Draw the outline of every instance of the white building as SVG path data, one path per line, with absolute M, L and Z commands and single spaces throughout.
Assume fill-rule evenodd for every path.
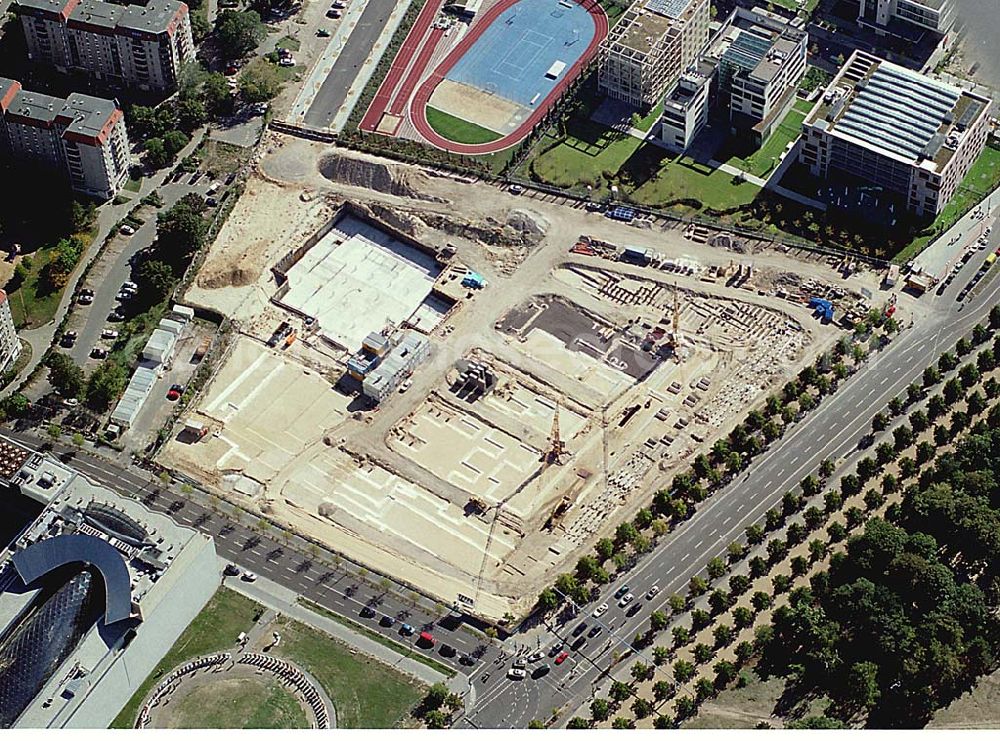
M 805 120 L 799 158 L 816 177 L 825 178 L 835 169 L 877 186 L 904 195 L 907 209 L 920 216 L 934 217 L 942 211 L 986 144 L 992 102 L 988 99 L 859 51 L 854 52 Z
M 145 5 L 122 5 L 95 0 L 16 0 L 14 6 L 20 17 L 30 59 L 52 65 L 61 71 L 80 71 L 107 81 L 142 90 L 169 91 L 176 89 L 181 66 L 194 59 L 195 51 L 187 5 L 177 0 L 151 0 Z
M 46 166 L 64 170 L 74 191 L 103 200 L 112 200 L 128 180 L 129 158 L 129 144 L 122 111 L 116 101 L 75 93 L 64 99 L 23 90 L 19 82 L 0 77 L 0 145 L 18 159 L 37 161 Z
M 602 45 L 598 65 L 598 81 L 601 92 L 637 107 L 649 108 L 658 104 L 666 89 L 696 58 L 709 39 L 710 0 L 639 0 L 614 27 Z
M 661 139 L 665 145 L 676 151 L 682 151 L 688 148 L 699 132 L 708 121 L 710 104 L 709 103 L 712 75 L 693 70 L 683 74 L 665 96 L 663 112 L 661 118 Z
M 21 349 L 21 344 L 15 328 L 9 301 L 5 292 L 0 289 L 0 373 L 6 372 L 16 361 L 20 355 Z
M 949 33 L 955 22 L 955 13 L 952 0 L 860 0 L 857 21 L 860 26 L 872 29 L 879 35 L 908 36 L 906 27 L 911 27 L 923 31 L 929 31 L 942 35 Z

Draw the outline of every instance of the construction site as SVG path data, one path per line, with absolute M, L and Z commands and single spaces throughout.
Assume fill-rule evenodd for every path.
M 665 224 L 626 225 L 570 205 L 518 198 L 495 186 L 276 136 L 184 300 L 231 316 L 234 331 L 216 373 L 160 453 L 159 462 L 203 482 L 221 495 L 371 567 L 490 620 L 526 611 L 544 585 L 649 500 L 653 492 L 744 417 L 747 411 L 837 340 L 844 330 L 828 316 L 817 316 L 808 301 L 819 296 L 842 314 L 863 312 L 890 300 L 876 273 L 859 270 L 847 279 L 832 260 L 803 259 L 764 243 L 742 243 L 727 236 Z M 910 299 L 901 296 L 897 317 L 905 323 Z

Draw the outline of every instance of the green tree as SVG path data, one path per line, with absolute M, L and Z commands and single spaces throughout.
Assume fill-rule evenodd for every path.
M 201 247 L 207 234 L 208 224 L 202 215 L 205 209 L 205 200 L 196 194 L 188 194 L 176 202 L 173 206 L 157 214 L 157 237 L 160 247 L 176 254 L 185 255 Z
M 714 579 L 718 579 L 726 573 L 727 569 L 725 562 L 720 557 L 713 557 L 708 563 L 706 568 L 709 578 Z
M 148 296 L 152 298 L 154 303 L 158 303 L 166 299 L 172 291 L 176 280 L 174 275 L 173 268 L 168 264 L 159 260 L 150 260 L 142 263 L 138 272 L 138 277 L 140 288 L 143 292 L 143 296 Z
M 537 606 L 544 611 L 549 611 L 555 609 L 560 604 L 560 599 L 554 590 L 546 587 L 539 595 L 537 602 Z
M 754 524 L 746 528 L 746 534 L 749 544 L 756 545 L 763 542 L 765 532 L 762 526 L 758 524 Z
M 676 682 L 682 684 L 690 680 L 695 675 L 696 670 L 693 664 L 685 660 L 679 659 L 673 663 L 673 674 Z
M 672 634 L 674 646 L 679 647 L 687 644 L 691 639 L 691 632 L 686 626 L 675 626 L 672 630 Z
M 577 717 L 573 717 L 567 724 L 567 729 L 586 729 L 590 728 L 590 721 L 583 718 Z
M 592 701 L 590 706 L 591 716 L 594 721 L 601 722 L 606 720 L 610 717 L 611 711 L 610 703 L 605 699 L 601 698 L 597 698 Z
M 854 707 L 869 709 L 874 707 L 881 695 L 878 678 L 878 667 L 874 662 L 866 661 L 856 663 L 851 666 L 845 686 L 848 702 Z
M 83 395 L 86 384 L 83 370 L 71 359 L 65 354 L 58 352 L 51 352 L 48 356 L 46 363 L 49 369 L 48 379 L 51 385 L 63 396 L 69 398 L 77 398 Z
M 253 51 L 266 35 L 266 29 L 261 21 L 260 15 L 255 11 L 247 11 L 223 10 L 218 14 L 215 25 L 216 37 L 220 50 L 226 58 L 232 60 L 241 58 Z
M 170 159 L 171 162 L 176 156 L 188 143 L 190 139 L 185 133 L 179 130 L 171 130 L 164 135 L 162 139 L 164 148 Z
M 657 632 L 665 629 L 669 621 L 668 617 L 662 610 L 656 610 L 650 614 L 650 630 Z
M 143 146 L 147 163 L 153 170 L 158 170 L 168 166 L 172 161 L 173 158 L 167 149 L 163 139 L 159 137 L 153 137 L 146 140 Z
M 262 103 L 273 99 L 281 89 L 281 78 L 275 66 L 260 59 L 246 68 L 240 75 L 238 81 L 238 89 L 243 99 L 249 103 Z
M 755 591 L 751 598 L 751 603 L 756 611 L 762 611 L 769 608 L 772 603 L 772 599 L 771 595 L 763 591 Z

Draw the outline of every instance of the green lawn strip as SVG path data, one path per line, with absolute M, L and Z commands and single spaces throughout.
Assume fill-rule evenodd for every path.
M 139 192 L 142 182 L 143 178 L 141 177 L 136 178 L 130 177 L 124 187 L 124 190 L 132 192 Z
M 449 677 L 455 676 L 456 672 L 440 662 L 390 639 L 360 623 L 333 612 L 307 599 L 299 597 L 296 602 L 308 609 L 343 625 L 395 651 L 401 655 L 419 662 Z
M 487 143 L 501 138 L 500 134 L 477 124 L 467 121 L 435 108 L 428 106 L 426 110 L 427 120 L 432 129 L 445 138 L 456 143 L 473 144 Z
M 777 165 L 781 156 L 788 144 L 798 137 L 801 132 L 801 126 L 807 114 L 793 107 L 764 143 L 758 151 L 744 158 L 730 158 L 729 163 L 754 175 L 761 177 L 771 172 Z
M 649 110 L 651 111 L 634 124 L 634 127 L 648 133 L 654 124 L 659 118 L 663 110 L 663 104 L 662 101 Z
M 733 176 L 720 170 L 714 170 L 685 157 L 670 159 L 669 154 L 654 176 L 641 185 L 629 195 L 634 202 L 653 207 L 661 207 L 679 199 L 694 199 L 701 202 L 703 207 L 721 210 L 737 207 L 751 203 L 761 188 L 747 181 L 735 182 Z M 660 150 L 664 156 L 668 154 Z
M 255 679 L 221 677 L 209 684 L 201 685 L 173 700 L 168 711 L 164 713 L 165 725 L 170 728 L 193 729 L 310 729 L 310 722 L 297 698 L 272 677 L 266 675 Z
M 173 646 L 138 689 L 112 723 L 111 728 L 127 729 L 133 727 L 142 702 L 153 687 L 162 677 L 179 665 L 195 657 L 232 648 L 239 633 L 249 631 L 262 607 L 252 600 L 225 588 L 220 588 L 208 603 L 181 635 Z
M 573 118 L 567 126 L 567 137 L 554 146 L 550 146 L 554 139 L 550 136 L 543 137 L 532 165 L 533 173 L 544 182 L 560 187 L 583 191 L 586 184 L 602 180 L 604 172 L 617 173 L 636 152 L 642 143 L 639 139 L 616 131 L 587 119 Z M 594 194 L 597 198 L 607 193 L 606 183 L 602 182 L 595 190 Z
M 376 659 L 353 653 L 351 649 L 328 635 L 285 617 L 279 617 L 274 626 L 282 635 L 282 643 L 271 652 L 296 662 L 321 684 L 335 706 L 338 728 L 392 728 L 404 721 L 425 692 L 426 687 L 418 681 L 408 678 Z
M 807 114 L 811 111 L 815 104 L 815 101 L 811 101 L 801 98 L 797 98 L 797 99 L 793 106 L 793 110 L 795 110 Z
M 299 51 L 300 47 L 300 42 L 295 38 L 288 36 L 284 36 L 276 42 L 276 48 L 284 48 L 294 52 Z
M 918 236 L 894 257 L 893 261 L 899 264 L 903 264 L 917 255 L 931 242 L 946 231 L 977 203 L 1000 184 L 1000 149 L 988 145 L 974 163 L 957 188 L 951 200 L 926 230 L 924 236 Z

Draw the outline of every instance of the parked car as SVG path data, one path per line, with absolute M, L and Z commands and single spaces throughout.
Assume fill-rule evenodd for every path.
M 407 623 L 403 623 L 400 628 L 399 633 L 405 636 L 411 636 L 415 633 L 415 629 Z
M 72 397 L 63 400 L 63 404 L 67 407 L 72 408 L 78 406 L 80 402 L 76 397 Z
M 107 357 L 108 353 L 106 349 L 99 347 L 94 346 L 90 353 L 91 358 L 99 359 L 103 359 Z
M 526 658 L 520 657 L 515 659 L 513 663 L 513 667 L 518 668 L 525 668 L 527 664 Z
M 67 348 L 73 347 L 78 336 L 77 332 L 73 331 L 66 331 L 62 336 L 59 343 L 62 347 Z
M 631 590 L 627 585 L 623 585 L 614 593 L 614 597 L 616 600 L 621 598 Z
M 240 571 L 239 567 L 233 563 L 228 563 L 223 571 L 226 576 L 234 576 L 239 575 Z
M 609 608 L 608 602 L 604 602 L 595 609 L 592 614 L 592 617 L 596 618 L 600 618 Z
M 121 291 L 138 292 L 138 286 L 135 282 L 127 281 L 121 285 L 120 289 Z
M 257 579 L 257 575 L 250 571 L 246 570 L 241 574 L 241 579 L 248 582 L 253 582 Z
M 225 67 L 224 73 L 226 76 L 230 76 L 234 75 L 238 72 L 238 68 L 236 64 L 231 63 Z
M 634 598 L 634 594 L 630 593 L 626 593 L 618 602 L 618 607 L 622 608 L 626 607 Z
M 524 188 L 518 184 L 511 184 L 508 189 L 511 194 L 518 195 L 522 194 L 524 192 Z
M 278 65 L 284 67 L 291 67 L 295 66 L 295 59 L 292 57 L 283 57 L 279 59 Z
M 107 318 L 109 322 L 121 322 L 125 320 L 125 316 L 121 312 L 116 309 L 109 314 Z
M 327 29 L 323 28 L 319 28 L 316 32 L 317 37 L 325 38 L 330 37 L 330 33 Z
M 474 666 L 477 662 L 476 658 L 470 654 L 462 654 L 459 660 L 462 665 L 469 666 Z
M 578 651 L 585 644 L 587 640 L 585 636 L 579 636 L 574 642 L 571 646 L 571 650 Z
M 330 8 L 326 13 L 326 17 L 333 19 L 341 19 L 342 15 L 341 11 L 334 8 Z
M 181 384 L 174 384 L 168 391 L 166 395 L 167 400 L 172 401 L 177 401 L 181 396 L 183 394 L 184 388 Z
M 135 234 L 135 228 L 128 224 L 123 224 L 120 228 L 120 233 L 124 235 L 128 235 L 129 236 Z
M 507 676 L 508 678 L 514 680 L 523 680 L 527 675 L 525 669 L 517 668 L 512 668 L 508 671 Z
M 548 665 L 541 665 L 532 672 L 531 677 L 536 680 L 541 678 L 548 674 L 551 670 L 551 667 Z
M 554 662 L 556 665 L 560 665 L 567 659 L 569 655 L 567 651 L 561 651 L 556 657 Z
M 368 606 L 364 606 L 360 612 L 360 617 L 368 619 L 375 617 L 376 613 L 372 608 Z
M 555 643 L 550 649 L 548 653 L 549 657 L 555 656 L 564 650 L 564 644 L 560 643 Z
M 580 622 L 573 631 L 572 635 L 575 637 L 580 635 L 588 628 L 588 624 L 585 622 Z
M 117 338 L 119 334 L 116 330 L 108 329 L 104 329 L 101 334 L 101 338 L 104 339 L 112 340 Z
M 92 304 L 94 300 L 94 296 L 91 294 L 81 294 L 77 300 L 78 304 L 83 305 L 88 305 Z
M 535 663 L 545 658 L 546 655 L 544 651 L 538 651 L 528 656 L 528 663 Z
M 653 585 L 646 594 L 646 599 L 651 600 L 658 594 L 660 590 L 659 586 Z
M 603 629 L 602 625 L 595 625 L 587 634 L 588 638 L 592 638 L 600 634 Z
M 379 625 L 383 627 L 392 627 L 395 623 L 395 618 L 389 615 L 385 615 L 379 620 Z

